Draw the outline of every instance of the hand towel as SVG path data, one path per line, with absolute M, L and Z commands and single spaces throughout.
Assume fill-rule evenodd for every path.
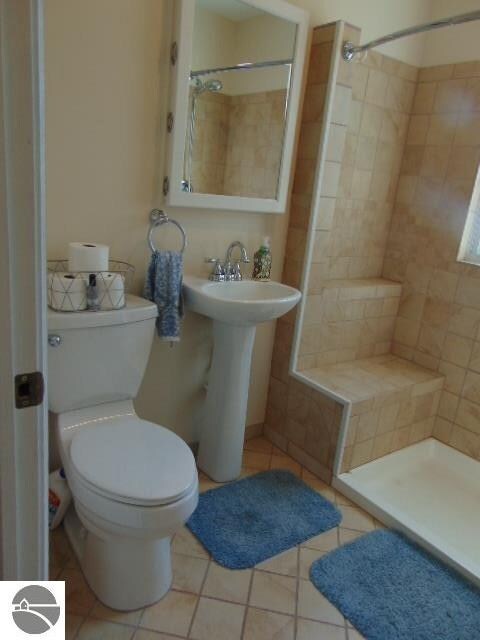
M 182 290 L 183 268 L 183 257 L 180 252 L 170 251 L 155 251 L 152 255 L 146 278 L 144 290 L 144 297 L 157 304 L 159 314 L 156 323 L 157 331 L 160 338 L 166 341 L 176 341 L 180 340 L 181 319 L 183 318 L 183 301 Z

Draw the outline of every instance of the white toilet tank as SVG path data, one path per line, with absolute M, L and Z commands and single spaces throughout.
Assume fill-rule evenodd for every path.
M 48 386 L 49 408 L 54 414 L 119 400 L 132 399 L 136 396 L 149 358 L 157 313 L 156 305 L 140 297 L 127 295 L 126 306 L 120 310 L 105 311 L 59 312 L 48 309 Z

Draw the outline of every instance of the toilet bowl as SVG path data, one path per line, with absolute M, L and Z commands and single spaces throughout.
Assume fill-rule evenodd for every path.
M 172 579 L 170 549 L 171 537 L 188 519 L 198 503 L 198 477 L 194 458 L 188 445 L 174 433 L 159 425 L 140 419 L 135 413 L 133 401 L 144 373 L 153 335 L 156 307 L 143 299 L 128 295 L 126 308 L 120 311 L 65 313 L 49 311 L 49 335 L 56 335 L 49 350 L 49 406 L 54 415 L 56 437 L 60 456 L 73 497 L 73 504 L 64 520 L 66 531 L 87 581 L 99 600 L 113 609 L 134 610 L 156 602 L 169 590 Z

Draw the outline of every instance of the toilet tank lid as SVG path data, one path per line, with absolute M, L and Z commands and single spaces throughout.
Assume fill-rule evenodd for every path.
M 157 306 L 152 302 L 140 297 L 128 294 L 126 297 L 126 304 L 124 308 L 120 309 L 104 311 L 96 311 L 62 312 L 48 309 L 48 330 L 60 330 L 77 329 L 93 327 L 110 326 L 131 323 L 154 318 L 158 315 Z

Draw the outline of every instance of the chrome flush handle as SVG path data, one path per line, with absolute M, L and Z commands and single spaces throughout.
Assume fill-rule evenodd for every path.
M 54 334 L 48 334 L 48 342 L 49 346 L 53 347 L 57 347 L 61 345 L 62 341 L 62 340 L 61 336 Z

